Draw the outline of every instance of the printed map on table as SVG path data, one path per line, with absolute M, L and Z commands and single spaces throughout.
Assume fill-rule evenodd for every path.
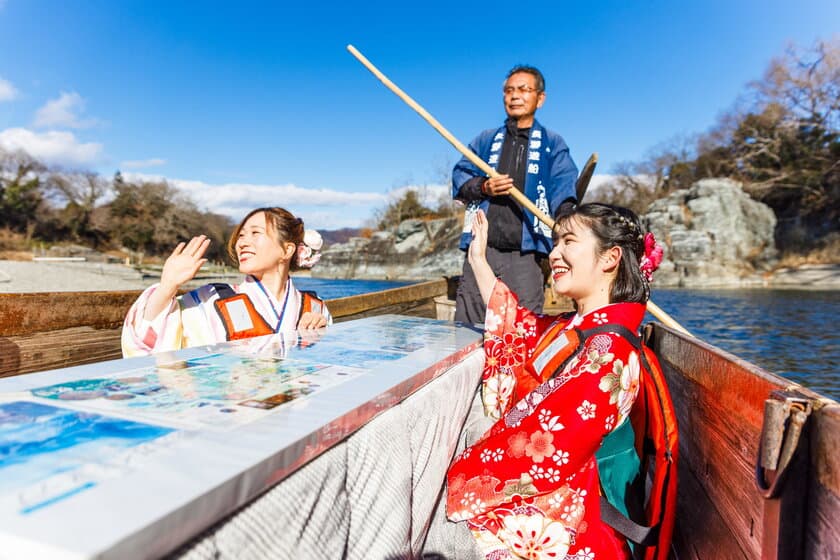
M 26 401 L 15 401 L 0 404 L 0 509 L 28 514 L 57 501 L 69 497 L 94 486 L 104 476 L 112 476 L 127 469 L 128 464 L 137 465 L 139 457 L 162 445 L 175 434 L 173 429 L 90 413 L 82 412 Z
M 81 379 L 34 389 L 30 393 L 36 397 L 77 404 L 79 408 L 113 413 L 165 424 L 189 428 L 232 428 L 263 417 L 266 411 L 313 393 L 324 388 L 336 385 L 366 372 L 360 369 L 272 357 L 252 357 L 221 353 L 194 359 L 179 361 L 127 371 L 108 377 Z
M 289 355 L 322 363 L 339 364 L 362 367 L 374 367 L 384 362 L 400 359 L 413 352 L 427 347 L 445 351 L 455 351 L 455 339 L 453 335 L 453 324 L 442 321 L 438 322 L 408 317 L 391 318 L 387 317 L 368 328 L 362 329 L 328 331 L 320 341 L 307 343 L 305 347 L 293 348 L 289 349 Z
M 90 376 L 30 389 L 29 396 L 17 392 L 12 400 L 0 401 L 0 511 L 28 515 L 100 484 L 107 479 L 121 477 L 191 434 L 194 429 L 226 430 L 260 419 L 286 405 L 306 404 L 308 396 L 363 375 L 376 375 L 370 370 L 420 351 L 454 349 L 454 327 L 450 324 L 403 317 L 382 317 L 355 328 L 336 328 L 314 337 L 264 337 L 226 347 L 213 354 L 197 358 L 165 362 L 105 375 L 96 375 L 96 366 L 87 366 Z

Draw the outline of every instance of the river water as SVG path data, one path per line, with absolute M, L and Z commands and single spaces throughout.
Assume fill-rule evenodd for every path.
M 840 400 L 840 333 L 837 320 L 840 315 L 840 291 L 754 289 L 750 290 L 719 290 L 653 289 L 653 301 L 694 335 L 767 370 L 809 387 L 825 396 Z M 315 290 L 320 297 L 329 299 L 392 288 L 411 283 L 405 282 L 295 278 L 295 284 L 302 289 Z M 655 320 L 651 315 L 646 320 Z
M 652 295 L 653 301 L 693 334 L 708 342 L 774 373 L 809 387 L 825 396 L 840 400 L 840 336 L 837 319 L 840 314 L 840 291 L 758 289 L 748 290 L 721 290 L 655 289 Z

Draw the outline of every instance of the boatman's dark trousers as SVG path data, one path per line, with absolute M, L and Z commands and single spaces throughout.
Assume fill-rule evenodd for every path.
M 518 296 L 520 305 L 538 313 L 542 312 L 544 301 L 544 281 L 540 263 L 541 256 L 536 253 L 521 253 L 517 251 L 500 251 L 488 246 L 486 252 L 486 258 L 496 276 L 502 281 Z M 472 324 L 484 324 L 486 307 L 481 297 L 472 268 L 465 257 L 462 277 L 456 295 L 456 303 L 455 320 Z

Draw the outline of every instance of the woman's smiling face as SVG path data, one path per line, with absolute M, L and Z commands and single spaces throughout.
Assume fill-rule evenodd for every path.
M 604 275 L 601 265 L 601 260 L 598 253 L 599 248 L 597 239 L 589 227 L 576 217 L 572 217 L 559 226 L 559 230 L 554 247 L 549 256 L 553 287 L 556 292 L 576 300 L 586 297 L 600 285 Z
M 267 271 L 276 271 L 284 261 L 289 262 L 295 251 L 294 243 L 278 241 L 276 233 L 266 222 L 266 216 L 264 212 L 258 212 L 248 218 L 240 229 L 236 245 L 236 251 L 240 272 L 253 275 L 259 278 Z

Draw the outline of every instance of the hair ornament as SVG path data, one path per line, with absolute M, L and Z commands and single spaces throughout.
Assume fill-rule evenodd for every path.
M 315 230 L 305 230 L 302 242 L 297 246 L 297 265 L 302 268 L 311 268 L 320 260 L 323 243 L 322 236 Z
M 649 232 L 644 235 L 644 254 L 640 261 L 640 269 L 643 276 L 648 282 L 652 282 L 653 278 L 653 273 L 659 266 L 663 258 L 663 250 L 661 245 L 657 243 L 653 234 Z

